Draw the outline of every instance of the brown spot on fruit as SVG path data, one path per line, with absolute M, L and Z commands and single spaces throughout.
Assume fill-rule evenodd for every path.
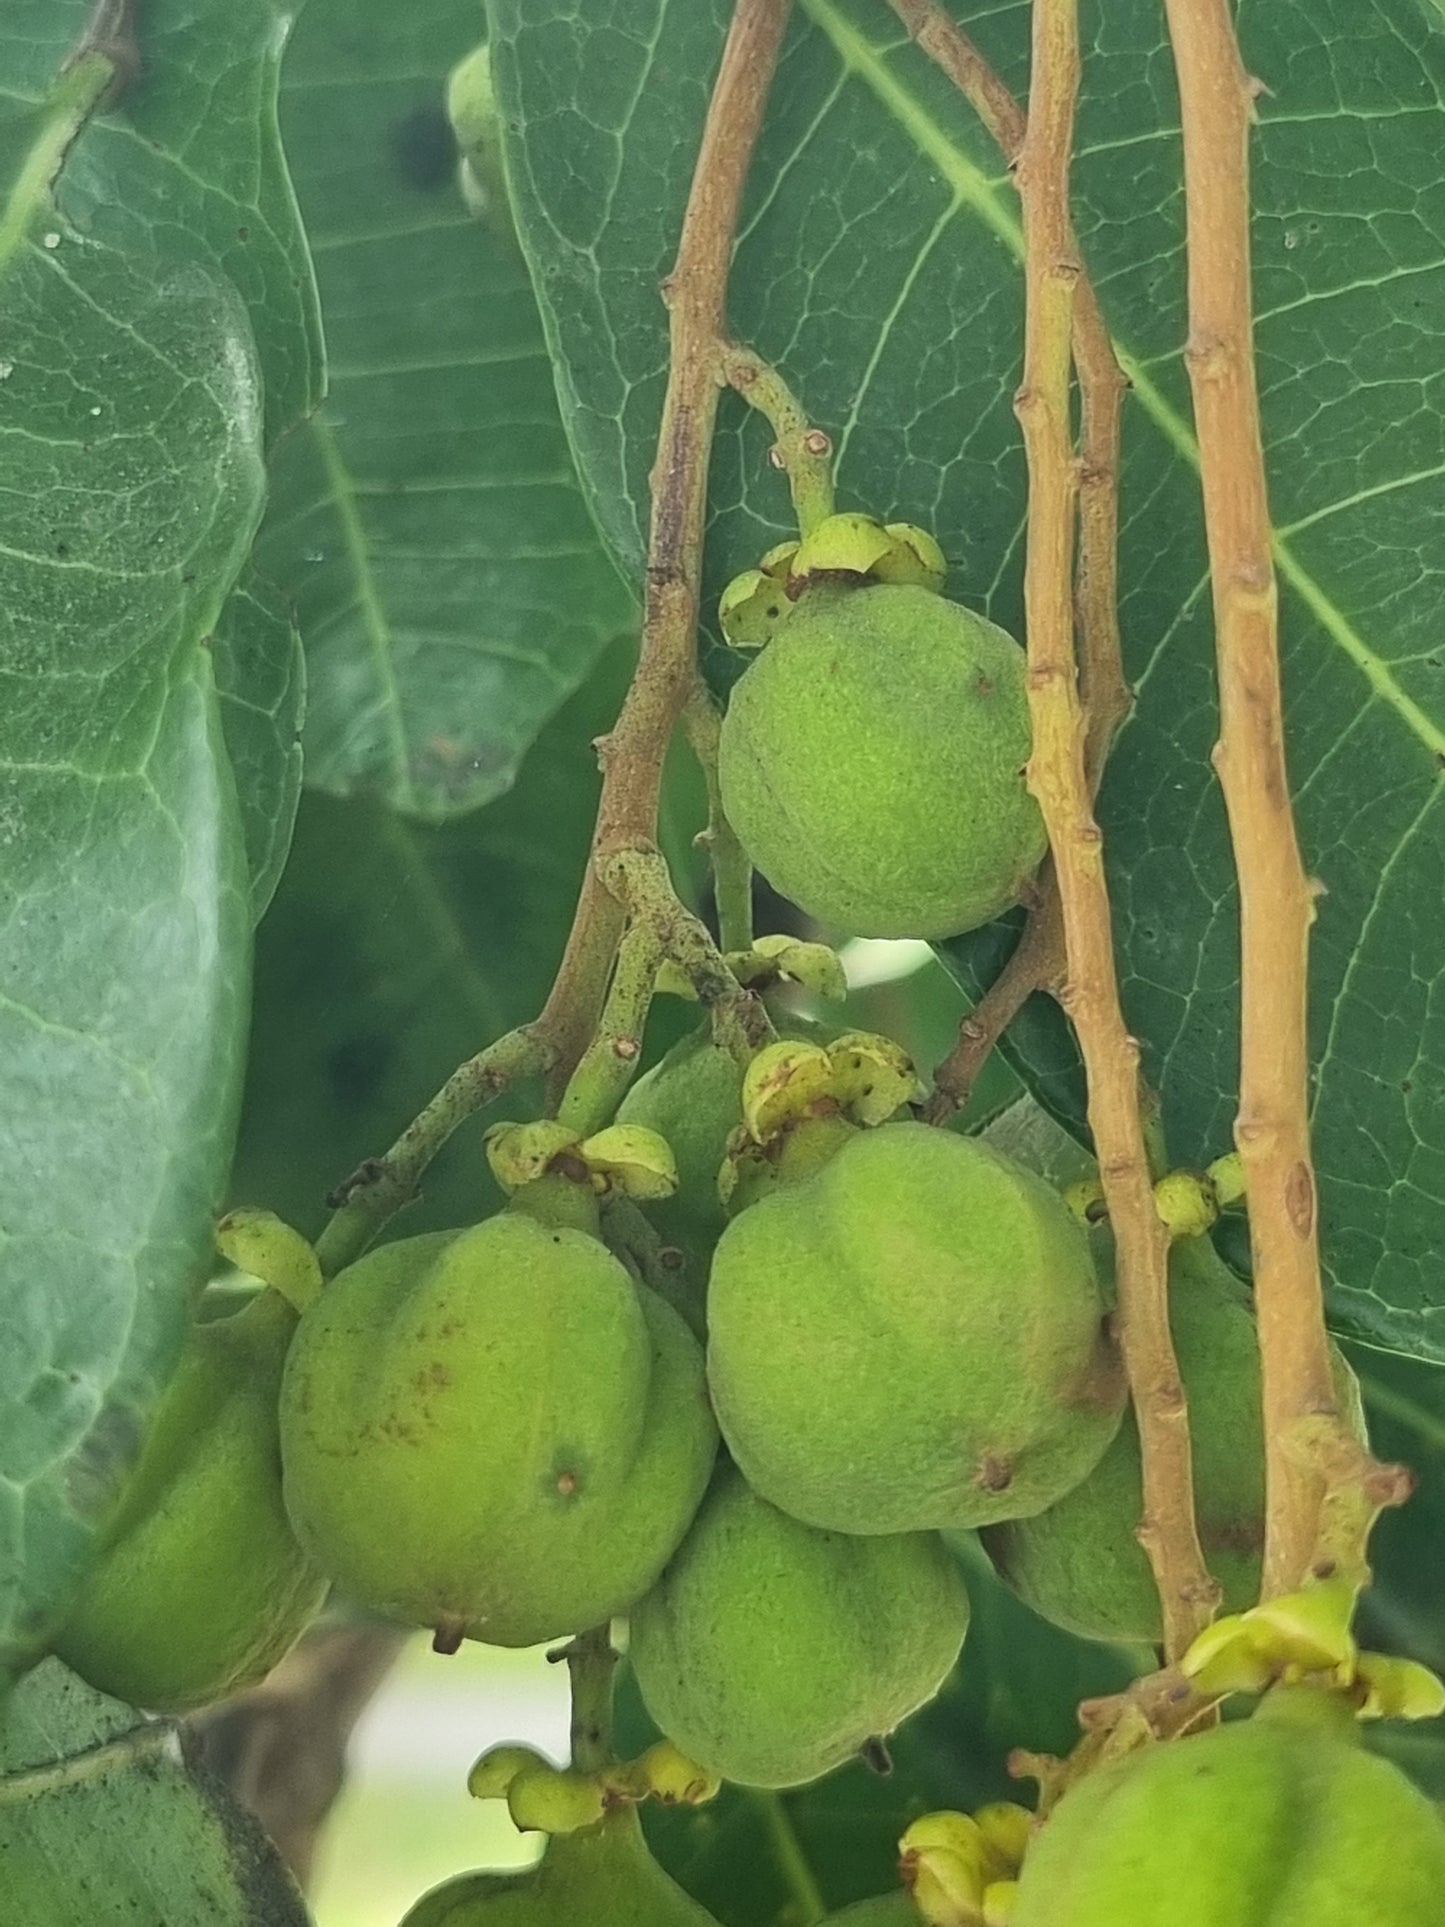
M 439 1654 L 448 1655 L 455 1654 L 461 1646 L 465 1633 L 464 1623 L 459 1619 L 447 1617 L 440 1620 L 434 1630 L 432 1645 L 434 1651 Z
M 974 1474 L 973 1483 L 982 1490 L 989 1492 L 1000 1492 L 1006 1490 L 1012 1482 L 1014 1473 L 1013 1462 L 1000 1456 L 985 1455 Z

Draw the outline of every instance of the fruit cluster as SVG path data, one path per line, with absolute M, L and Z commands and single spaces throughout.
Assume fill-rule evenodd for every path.
M 605 1780 L 492 1754 L 476 1784 L 558 1838 L 535 1875 L 468 1875 L 422 1900 L 412 1927 L 478 1920 L 702 1923 L 707 1917 L 647 1858 L 632 1805 L 638 1797 L 701 1798 L 722 1779 L 764 1789 L 801 1786 L 856 1756 L 882 1761 L 886 1737 L 939 1690 L 963 1648 L 970 1607 L 951 1535 L 978 1532 L 998 1571 L 1040 1614 L 1089 1639 L 1157 1642 L 1159 1600 L 1134 1532 L 1142 1507 L 1139 1449 L 1089 1230 L 1055 1189 L 984 1140 L 915 1122 L 913 1068 L 887 1039 L 782 1024 L 746 1066 L 704 1026 L 634 1084 L 609 1128 L 584 1138 L 559 1119 L 493 1131 L 488 1151 L 509 1202 L 479 1225 L 385 1243 L 322 1285 L 313 1253 L 266 1214 L 233 1214 L 221 1247 L 268 1286 L 237 1314 L 200 1321 L 95 1569 L 56 1650 L 96 1685 L 151 1708 L 184 1710 L 261 1678 L 305 1627 L 329 1583 L 379 1615 L 428 1629 L 441 1652 L 469 1638 L 509 1647 L 571 1637 L 625 1617 L 635 1681 L 666 1742 Z M 861 934 L 941 937 L 977 926 L 1020 898 L 1045 844 L 1025 778 L 1029 738 L 1022 655 L 1010 637 L 941 596 L 942 557 L 919 531 L 836 515 L 731 585 L 721 615 L 731 641 L 758 654 L 735 691 L 721 735 L 719 782 L 729 819 L 766 875 L 818 918 Z M 1388 1769 L 1312 1737 L 1284 1710 L 1093 1775 L 1027 1852 L 970 1855 L 975 1822 L 953 1815 L 906 1851 L 962 1922 L 1142 1921 L 1157 1892 L 1201 1893 L 1229 1878 L 1254 1912 L 1211 1903 L 1186 1917 L 1216 1927 L 1335 1921 L 1318 1881 L 1271 1913 L 1267 1851 L 1179 1870 L 1135 1849 L 1165 1808 L 1276 1795 L 1351 1814 L 1395 1812 Z M 1258 1596 L 1263 1521 L 1258 1350 L 1246 1296 L 1203 1237 L 1173 1246 L 1170 1320 L 1193 1416 L 1200 1539 L 1232 1611 Z M 638 1210 L 651 1216 L 666 1292 L 625 1231 Z M 906 1918 L 897 1895 L 866 1904 L 852 1919 Z M 1357 1388 L 1337 1359 L 1340 1402 L 1362 1431 Z M 1407 1883 L 1391 1920 L 1424 1923 Z M 1394 1817 L 1434 1841 L 1418 1812 Z

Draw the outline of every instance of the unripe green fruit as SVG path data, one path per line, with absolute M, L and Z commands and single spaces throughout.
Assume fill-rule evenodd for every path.
M 1245 1292 L 1205 1237 L 1174 1245 L 1170 1261 L 1170 1320 L 1177 1361 L 1189 1403 L 1197 1525 L 1207 1567 L 1222 1586 L 1221 1612 L 1241 1612 L 1259 1598 L 1264 1532 L 1264 1443 L 1257 1331 Z M 1151 1567 L 1134 1534 L 1144 1511 L 1138 1426 L 1130 1409 L 1110 1447 L 1089 1477 L 1037 1517 L 1008 1522 L 986 1530 L 982 1541 L 1000 1574 L 1030 1607 L 1069 1632 L 1098 1640 L 1157 1643 L 1162 1637 L 1160 1605 Z M 1344 1416 L 1363 1440 L 1364 1423 L 1357 1382 L 1342 1355 L 1334 1353 L 1335 1381 Z
M 656 1586 L 631 1616 L 629 1655 L 643 1699 L 663 1732 L 690 1758 L 723 1778 L 754 1786 L 781 1787 L 806 1784 L 851 1758 L 872 1738 L 885 1736 L 935 1694 L 957 1659 L 968 1622 L 968 1599 L 957 1569 L 935 1536 L 919 1534 L 865 1538 L 815 1531 L 759 1499 L 733 1467 L 720 1473 L 685 1539 Z
M 861 1132 L 814 1175 L 764 1198 L 732 1222 L 715 1252 L 709 1291 L 709 1378 L 723 1435 L 747 1479 L 764 1497 L 810 1524 L 856 1534 L 967 1527 L 1042 1511 L 1092 1472 L 1118 1427 L 1124 1394 L 1123 1377 L 1104 1334 L 1104 1309 L 1085 1234 L 1053 1188 L 985 1143 L 913 1122 Z
M 678 1188 L 672 1197 L 647 1203 L 647 1214 L 658 1230 L 703 1269 L 728 1219 L 719 1197 L 718 1180 L 731 1132 L 742 1123 L 741 1089 L 743 1072 L 735 1057 L 716 1043 L 706 1022 L 678 1042 L 629 1088 L 617 1113 L 618 1122 L 641 1125 L 659 1133 L 671 1147 L 676 1161 Z M 829 1028 L 783 1016 L 774 1024 L 781 1038 L 824 1041 L 835 1033 Z
M 741 1067 L 731 1053 L 717 1046 L 706 1023 L 675 1044 L 662 1059 L 631 1086 L 618 1110 L 618 1122 L 642 1125 L 659 1133 L 673 1149 L 679 1184 L 673 1197 L 648 1204 L 647 1213 L 662 1235 L 695 1259 L 706 1259 L 727 1221 L 718 1193 L 718 1175 L 726 1153 L 728 1135 L 741 1121 Z
M 654 1862 L 644 1842 L 634 1808 L 623 1808 L 612 1813 L 597 1827 L 552 1838 L 538 1867 L 517 1873 L 472 1872 L 457 1877 L 426 1894 L 407 1914 L 400 1927 L 716 1927 L 715 1920 Z
M 1027 1851 L 1011 1927 L 1221 1927 L 1439 1927 L 1445 1905 L 1445 1824 L 1427 1799 L 1391 1764 L 1358 1746 L 1349 1707 L 1303 1687 L 1305 1704 L 1272 1706 L 1273 1694 L 1252 1719 L 1146 1749 L 1089 1775 L 1067 1794 Z
M 267 1291 L 236 1313 L 195 1326 L 103 1546 L 54 1651 L 98 1690 L 154 1711 L 179 1712 L 210 1703 L 263 1679 L 313 1618 L 325 1595 L 326 1582 L 296 1541 L 283 1504 L 277 1405 L 283 1366 L 296 1324 L 295 1313 L 277 1293 Z
M 1014 903 L 1046 850 L 1043 822 L 1022 774 L 1032 749 L 1023 653 L 1010 636 L 981 617 L 920 586 L 883 585 L 848 589 L 826 586 L 810 590 L 733 690 L 720 738 L 719 776 L 725 810 L 748 853 L 773 886 L 825 923 L 861 936 L 938 938 L 976 928 Z
M 651 1584 L 691 1519 L 708 1479 L 717 1443 L 696 1342 L 676 1312 L 642 1288 L 597 1239 L 509 1209 L 466 1232 L 425 1235 L 382 1247 L 335 1278 L 304 1314 L 288 1361 L 281 1404 L 286 1500 L 300 1537 L 345 1592 L 382 1614 L 434 1629 L 443 1649 L 465 1636 L 513 1647 L 576 1632 L 624 1611 Z

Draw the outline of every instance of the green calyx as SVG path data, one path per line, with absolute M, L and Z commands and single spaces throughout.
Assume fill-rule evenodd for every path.
M 825 516 L 800 541 L 783 543 L 768 551 L 757 567 L 743 572 L 728 584 L 719 600 L 718 617 L 725 638 L 732 648 L 751 652 L 766 647 L 777 636 L 801 598 L 817 585 L 860 586 L 868 583 L 915 587 L 941 595 L 947 576 L 947 559 L 929 531 L 908 523 L 884 523 L 862 513 L 845 512 Z
M 757 1497 L 734 1468 L 721 1470 L 692 1527 L 656 1586 L 631 1614 L 630 1657 L 640 1691 L 656 1723 L 689 1757 L 724 1778 L 756 1786 L 781 1787 L 807 1783 L 853 1757 L 933 1697 L 957 1658 L 967 1625 L 968 1602 L 959 1571 L 935 1536 L 922 1534 L 855 1537 L 811 1529 Z
M 260 1681 L 287 1651 L 321 1607 L 326 1579 L 299 1546 L 284 1508 L 277 1410 L 283 1366 L 296 1324 L 295 1312 L 277 1292 L 267 1289 L 239 1311 L 195 1326 L 151 1428 L 146 1445 L 54 1651 L 94 1687 L 157 1712 L 182 1712 L 214 1702 Z
M 1269 1717 L 1272 1694 L 1254 1717 L 1174 1742 L 1157 1743 L 1088 1775 L 1066 1794 L 1028 1849 L 1009 1927 L 1143 1927 L 1160 1919 L 1161 1896 L 1167 1895 L 1169 1927 L 1436 1927 L 1445 1885 L 1445 1824 L 1434 1807 L 1393 1765 L 1357 1746 L 1323 1693 L 1306 1705 L 1278 1703 Z
M 1032 744 L 1022 652 L 1012 638 L 983 618 L 919 586 L 883 584 L 846 589 L 827 584 L 811 588 L 734 688 L 720 733 L 719 778 L 726 813 L 752 860 L 772 885 L 828 926 L 862 936 L 940 938 L 976 928 L 1021 899 L 1047 846 L 1042 819 L 1024 779 Z
M 655 1862 L 645 1845 L 634 1809 L 627 1805 L 607 1814 L 598 1825 L 552 1838 L 539 1865 L 524 1872 L 502 1874 L 479 1871 L 460 1875 L 422 1897 L 405 1916 L 403 1927 L 585 1927 L 718 1927 L 712 1915 L 690 1898 Z
M 1176 1243 L 1170 1253 L 1170 1320 L 1177 1360 L 1189 1402 L 1197 1524 L 1207 1566 L 1222 1586 L 1222 1611 L 1240 1613 L 1259 1596 L 1264 1529 L 1263 1433 L 1258 1338 L 1245 1289 L 1202 1237 Z M 1000 1574 L 1033 1609 L 1064 1629 L 1090 1639 L 1156 1643 L 1163 1635 L 1157 1591 L 1147 1557 L 1133 1534 L 1144 1507 L 1138 1430 L 1130 1410 L 1104 1457 L 1089 1477 L 1042 1514 L 989 1528 L 982 1541 Z M 1361 1440 L 1365 1424 L 1357 1383 L 1342 1355 L 1334 1352 L 1334 1374 L 1342 1411 Z
M 705 1398 L 699 1346 L 678 1314 L 635 1280 L 595 1237 L 511 1208 L 464 1232 L 424 1235 L 380 1247 L 337 1276 L 301 1321 L 287 1364 L 280 1408 L 286 1499 L 298 1536 L 348 1595 L 391 1618 L 431 1628 L 443 1651 L 467 1637 L 518 1646 L 581 1631 L 624 1611 L 651 1584 L 690 1521 L 710 1474 L 717 1436 Z
M 1051 1186 L 984 1143 L 906 1121 L 859 1133 L 814 1175 L 764 1198 L 733 1220 L 715 1252 L 710 1285 L 708 1374 L 719 1422 L 732 1455 L 757 1491 L 798 1518 L 836 1531 L 872 1533 L 975 1526 L 1041 1512 L 1092 1472 L 1120 1425 L 1124 1380 L 1105 1331 L 1105 1308 L 1085 1235 Z

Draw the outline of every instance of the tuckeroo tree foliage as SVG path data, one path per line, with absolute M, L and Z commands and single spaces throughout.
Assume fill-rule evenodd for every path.
M 601 1143 L 627 1078 L 586 1059 L 623 911 L 594 911 L 549 1003 L 586 869 L 599 788 L 594 742 L 613 725 L 636 660 L 636 636 L 666 632 L 656 502 L 677 509 L 679 473 L 655 465 L 684 304 L 662 284 L 675 261 L 731 15 L 729 0 L 0 0 L 0 1910 L 16 1920 L 298 1922 L 307 1916 L 277 1857 L 222 1791 L 195 1775 L 167 1723 L 148 1722 L 49 1658 L 111 1543 L 167 1387 L 186 1382 L 200 1292 L 220 1270 L 215 1223 L 234 1204 L 259 1204 L 309 1237 L 329 1274 L 359 1251 L 415 1184 L 362 1161 L 380 1157 L 458 1067 L 543 1014 L 494 1081 L 467 1086 L 438 1155 L 388 1237 L 473 1225 L 527 1188 L 483 1124 L 561 1113 L 573 1177 L 605 1193 L 616 1300 L 607 1344 L 645 1378 L 652 1346 L 701 1385 L 702 1281 L 722 1222 L 711 1190 L 680 1279 L 659 1264 L 656 1223 L 690 1248 L 655 1184 L 654 1151 Z M 1318 892 L 1310 944 L 1308 1101 L 1329 1329 L 1358 1376 L 1373 1449 L 1413 1468 L 1418 1490 L 1370 1542 L 1375 1579 L 1356 1623 L 1368 1645 L 1445 1665 L 1445 643 L 1440 639 L 1445 378 L 1433 345 L 1445 297 L 1445 22 L 1432 0 L 1244 9 L 1241 50 L 1260 87 L 1250 142 L 1254 334 L 1288 762 L 1303 860 Z M 938 27 L 961 23 L 1020 101 L 1041 97 L 1029 5 L 796 0 L 772 75 L 761 60 L 743 91 L 766 95 L 729 256 L 725 326 L 824 433 L 825 505 L 926 531 L 946 557 L 948 596 L 1024 636 L 1030 480 L 1013 399 L 1024 373 L 1026 188 L 938 59 Z M 1130 705 L 1098 793 L 1121 1000 L 1169 1167 L 1198 1172 L 1229 1152 L 1241 1092 L 1238 881 L 1212 749 L 1221 730 L 1188 332 L 1180 83 L 1158 0 L 1083 7 L 1070 205 L 1080 254 L 1128 386 L 1118 464 L 1118 606 Z M 748 1927 L 816 1918 L 896 1885 L 899 1838 L 920 1815 L 1018 1797 L 1013 1749 L 1068 1755 L 1079 1701 L 1155 1674 L 1151 1649 L 1077 1637 L 1030 1611 L 954 1527 L 1001 1515 L 922 1506 L 929 1539 L 828 1556 L 929 1573 L 950 1598 L 962 1570 L 965 1656 L 945 1606 L 916 1676 L 890 1685 L 891 1777 L 863 1758 L 803 1787 L 726 1786 L 714 1800 L 647 1801 L 650 1852 L 682 1891 L 649 1884 L 649 1917 Z M 603 1030 L 640 1038 L 659 963 L 682 968 L 740 1059 L 768 1040 L 726 967 L 680 903 L 733 943 L 739 902 L 715 809 L 712 871 L 694 835 L 709 822 L 707 784 L 677 731 L 655 828 L 668 875 L 598 866 L 631 918 Z M 674 562 L 701 567 L 692 735 L 750 658 L 726 645 L 719 597 L 773 548 L 799 536 L 788 480 L 819 472 L 724 387 L 712 445 L 675 443 L 707 482 L 700 544 L 683 528 Z M 1080 1035 L 1055 997 L 1036 994 L 1009 1022 L 962 1126 L 1057 1186 L 1093 1179 Z M 986 993 L 1018 941 L 1026 906 L 961 934 L 927 934 L 954 989 L 922 974 L 838 1012 L 786 1067 L 848 1130 L 889 1130 L 926 1096 L 933 1060 L 882 1117 L 827 1046 L 841 1028 L 937 1039 Z M 595 1836 L 557 1828 L 555 1917 L 652 1880 L 628 1803 Z M 825 825 L 838 798 L 927 833 L 866 716 L 834 747 L 809 739 Z M 495 123 L 464 161 L 448 79 L 485 35 Z M 1435 1799 L 1445 1793 L 1440 1721 L 1370 1729 Z M 919 739 L 969 808 L 946 706 L 918 706 Z M 805 1133 L 794 1114 L 748 1154 L 800 1186 Z M 782 591 L 870 608 L 872 561 Z M 624 1667 L 614 1748 L 626 1757 L 659 1738 Z M 841 1713 L 872 1658 L 836 1630 L 837 1683 L 806 1682 Z M 834 1523 L 756 1479 L 781 1541 Z M 639 1061 L 654 1063 L 697 1016 L 660 998 Z M 607 1699 L 609 1664 L 582 1641 L 571 1656 L 579 1706 Z M 1251 1264 L 1243 1209 L 1218 1221 L 1217 1255 L 1246 1279 Z M 651 1594 L 645 1616 L 654 1653 L 681 1635 L 664 1623 L 686 1567 Z M 735 1075 L 715 1139 L 687 1148 L 715 1167 L 744 1117 Z M 863 927 L 784 914 L 790 934 L 839 943 Z M 664 739 L 613 753 L 644 787 Z M 1113 1437 L 1122 1391 L 1099 1395 L 1085 1430 Z M 753 1479 L 710 1358 L 725 1443 Z

